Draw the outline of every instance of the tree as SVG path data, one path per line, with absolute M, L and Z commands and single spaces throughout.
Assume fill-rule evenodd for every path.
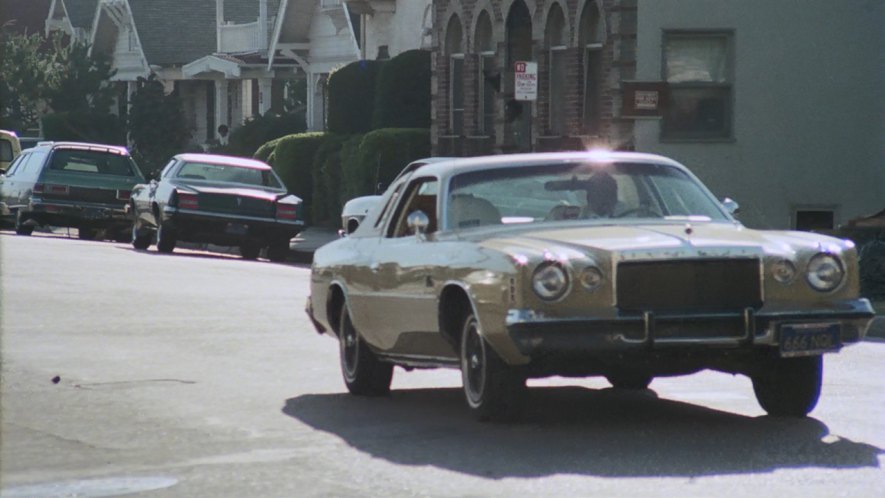
M 3 127 L 22 131 L 37 126 L 40 113 L 41 101 L 52 73 L 52 60 L 40 50 L 44 40 L 39 34 L 27 35 L 12 34 L 3 32 L 0 36 L 0 117 Z
M 44 92 L 44 97 L 54 112 L 89 111 L 107 113 L 114 99 L 114 90 L 110 82 L 116 71 L 112 69 L 110 60 L 104 55 L 90 55 L 88 44 L 81 42 L 64 45 L 62 37 L 54 36 L 52 42 L 52 73 Z
M 147 173 L 158 171 L 172 156 L 181 151 L 190 137 L 190 133 L 184 119 L 183 105 L 176 91 L 166 96 L 163 84 L 158 81 L 154 73 L 147 78 L 138 78 L 139 88 L 132 97 L 129 119 L 130 137 L 134 143 L 132 151 L 143 171 Z

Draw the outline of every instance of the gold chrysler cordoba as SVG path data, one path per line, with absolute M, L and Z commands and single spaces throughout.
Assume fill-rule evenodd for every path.
M 720 203 L 690 171 L 673 160 L 643 153 L 591 152 L 497 156 L 449 160 L 423 165 L 398 177 L 353 233 L 315 252 L 307 310 L 317 330 L 339 339 L 341 368 L 348 391 L 358 395 L 377 395 L 389 392 L 393 368 L 453 367 L 461 370 L 467 405 L 480 420 L 507 420 L 519 415 L 528 377 L 558 376 L 605 376 L 615 388 L 645 389 L 654 377 L 684 375 L 708 369 L 749 376 L 760 406 L 771 415 L 804 417 L 815 407 L 821 390 L 822 355 L 863 339 L 874 313 L 868 300 L 860 298 L 856 252 L 852 242 L 810 233 L 749 230 L 732 217 L 737 204 L 727 199 Z

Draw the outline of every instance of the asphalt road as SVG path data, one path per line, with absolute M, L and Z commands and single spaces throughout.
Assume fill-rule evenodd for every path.
M 710 372 L 689 377 L 655 380 L 647 392 L 614 392 L 605 381 L 555 378 L 531 382 L 530 407 L 524 422 L 510 426 L 475 423 L 464 408 L 457 371 L 396 371 L 390 398 L 360 399 L 345 395 L 338 368 L 336 342 L 313 332 L 303 311 L 309 277 L 308 267 L 239 260 L 235 257 L 181 251 L 171 255 L 135 251 L 125 244 L 87 242 L 56 236 L 22 237 L 0 233 L 0 264 L 2 295 L 2 430 L 0 442 L 0 497 L 30 496 L 271 497 L 523 497 L 607 497 L 880 496 L 885 484 L 882 468 L 885 443 L 885 343 L 874 339 L 827 358 L 822 400 L 810 418 L 790 421 L 762 416 L 748 379 Z

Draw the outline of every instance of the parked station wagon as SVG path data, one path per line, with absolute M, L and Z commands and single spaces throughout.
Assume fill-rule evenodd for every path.
M 125 147 L 73 142 L 42 142 L 35 147 L 25 150 L 16 158 L 0 181 L 0 215 L 5 221 L 14 223 L 17 235 L 30 235 L 35 227 L 43 225 L 78 228 L 80 239 L 94 239 L 100 230 L 105 230 L 113 239 L 128 234 L 129 219 L 124 209 L 134 185 L 145 180 Z
M 389 391 L 393 367 L 415 368 L 440 367 L 460 368 L 468 408 L 482 421 L 518 417 L 528 378 L 550 376 L 604 376 L 615 388 L 645 389 L 655 377 L 685 375 L 708 369 L 750 376 L 759 405 L 773 416 L 806 416 L 816 405 L 821 389 L 822 355 L 863 339 L 874 313 L 868 300 L 859 297 L 857 255 L 852 242 L 804 232 L 750 230 L 734 219 L 735 202 L 719 202 L 689 170 L 672 160 L 654 155 L 614 152 L 582 152 L 465 158 L 428 164 L 398 178 L 352 234 L 320 248 L 315 252 L 307 311 L 318 331 L 338 338 L 343 379 L 351 394 L 378 395 Z

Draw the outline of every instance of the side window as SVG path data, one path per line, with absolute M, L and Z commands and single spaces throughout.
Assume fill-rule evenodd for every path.
M 395 190 L 384 207 L 382 211 L 379 215 L 377 219 L 375 225 L 375 229 L 381 226 L 386 218 L 388 213 L 397 202 L 397 200 L 405 184 L 401 183 Z
M 27 163 L 23 163 L 19 168 L 18 174 L 22 174 L 29 178 L 33 177 L 34 178 L 38 177 L 41 171 L 48 153 L 43 151 L 30 153 Z
M 420 210 L 428 216 L 429 223 L 425 233 L 434 233 L 437 229 L 437 205 L 438 181 L 434 178 L 421 178 L 413 181 L 408 187 L 394 214 L 394 221 L 388 229 L 388 237 L 401 237 L 413 235 L 408 226 L 407 220 L 410 213 Z
M 174 167 L 177 162 L 174 158 L 164 167 L 162 171 L 160 176 L 161 178 L 165 178 L 170 175 L 170 174 Z
M 7 178 L 15 175 L 17 170 L 21 167 L 19 166 L 24 163 L 31 154 L 23 154 L 15 159 L 11 164 L 6 174 Z

